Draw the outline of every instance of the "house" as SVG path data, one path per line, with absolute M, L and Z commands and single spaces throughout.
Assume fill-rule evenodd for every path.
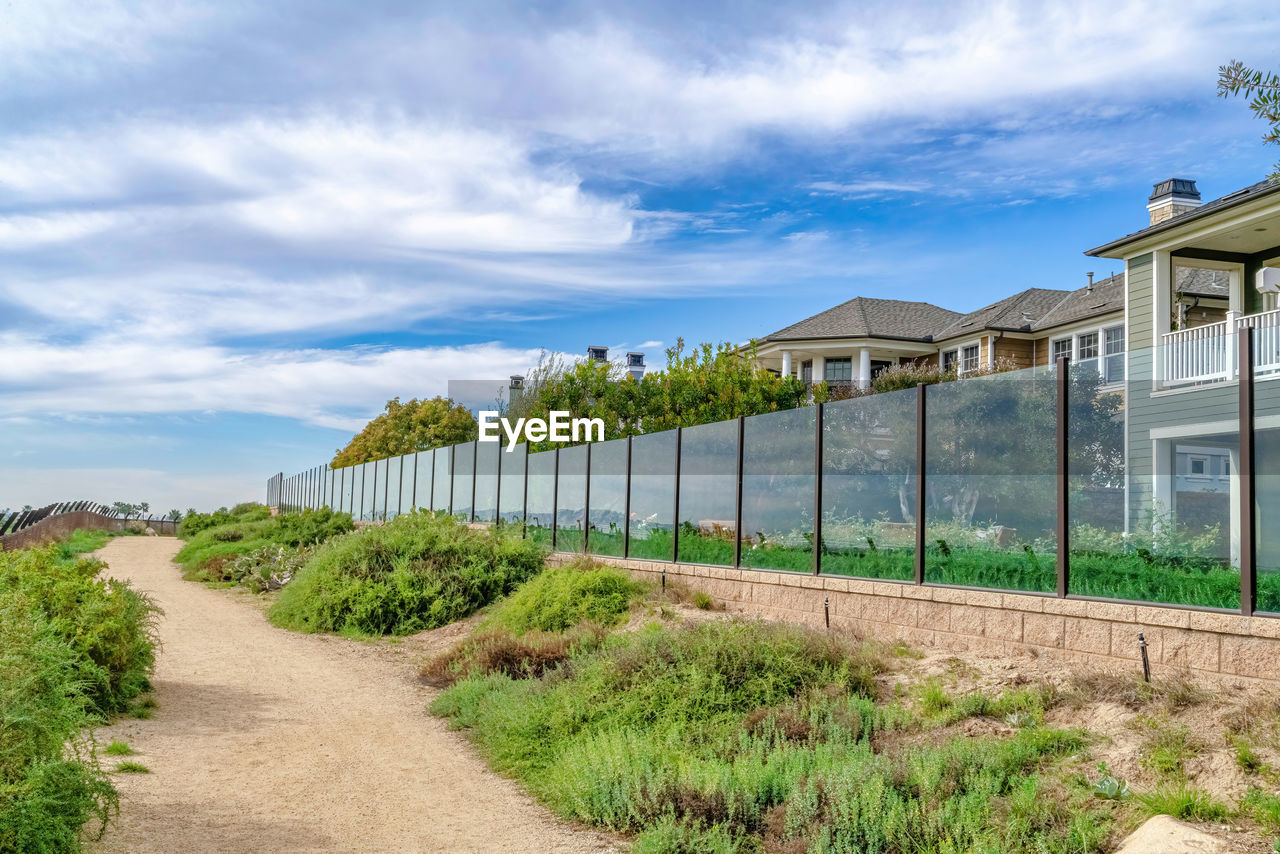
M 1102 374 L 1104 384 L 1118 386 L 1124 382 L 1125 325 L 1124 320 L 1124 276 L 1117 274 L 1073 291 L 1032 287 L 972 312 L 961 313 L 925 302 L 858 297 L 775 332 L 756 342 L 761 365 L 779 374 L 797 376 L 806 381 L 866 387 L 878 372 L 891 365 L 916 361 L 955 370 L 961 375 L 999 364 L 1022 368 L 1052 364 L 1062 355 L 1076 363 L 1095 366 Z M 1204 290 L 1207 284 L 1187 283 L 1189 288 Z
M 1127 357 L 1128 385 L 1125 414 L 1128 529 L 1139 530 L 1150 518 L 1170 520 L 1178 531 L 1218 527 L 1223 533 L 1222 556 L 1235 561 L 1240 557 L 1239 444 L 1238 331 L 1254 329 L 1255 483 L 1259 506 L 1276 506 L 1280 485 L 1280 383 L 1269 382 L 1280 374 L 1280 182 L 1263 181 L 1204 204 L 1193 180 L 1172 178 L 1156 184 L 1147 206 L 1150 217 L 1145 228 L 1087 251 L 1087 255 L 1124 262 L 1125 333 L 1130 347 Z M 1259 516 L 1259 571 L 1280 568 L 1280 534 L 1271 521 Z

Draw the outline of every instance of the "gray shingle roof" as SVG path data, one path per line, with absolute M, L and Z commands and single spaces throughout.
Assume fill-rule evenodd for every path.
M 1124 274 L 1117 274 L 1094 283 L 1092 290 L 1086 287 L 1071 292 L 1044 316 L 1031 325 L 1031 330 L 1036 331 L 1079 321 L 1123 310 L 1125 295 L 1124 285 L 1125 279 Z
M 935 331 L 959 317 L 958 313 L 924 302 L 858 297 L 768 335 L 762 340 L 775 341 L 854 337 L 868 337 L 928 341 Z
M 1225 271 L 1180 266 L 1175 268 L 1175 290 L 1186 295 L 1225 298 L 1229 298 L 1229 274 Z
M 1255 184 L 1233 192 L 1211 201 L 1195 209 L 1175 216 L 1158 224 L 1145 228 L 1108 243 L 1086 251 L 1085 255 L 1096 256 L 1105 256 L 1117 249 L 1140 238 L 1167 230 L 1214 213 L 1252 200 L 1267 193 L 1280 191 L 1280 181 L 1265 179 Z
M 1029 331 L 1034 323 L 1041 319 L 1068 296 L 1070 292 L 1056 289 L 1030 288 L 958 318 L 935 334 L 933 340 L 942 340 L 986 329 L 1013 331 Z

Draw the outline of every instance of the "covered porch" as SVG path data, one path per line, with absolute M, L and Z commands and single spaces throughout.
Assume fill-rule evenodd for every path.
M 936 348 L 926 343 L 870 338 L 852 338 L 836 340 L 817 339 L 767 342 L 757 348 L 757 359 L 761 366 L 779 375 L 797 377 L 809 385 L 825 382 L 834 389 L 847 388 L 867 389 L 878 372 L 903 360 L 936 358 Z

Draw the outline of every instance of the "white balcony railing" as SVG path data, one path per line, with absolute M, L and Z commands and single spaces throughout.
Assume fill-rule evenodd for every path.
M 1254 368 L 1256 377 L 1280 372 L 1280 309 L 1164 334 L 1162 339 L 1161 384 L 1166 387 L 1222 382 L 1235 379 L 1238 373 L 1235 332 L 1248 327 L 1254 328 Z

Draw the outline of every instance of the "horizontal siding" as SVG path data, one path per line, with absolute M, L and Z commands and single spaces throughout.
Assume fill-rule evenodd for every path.
M 1024 339 L 998 338 L 995 347 L 997 361 L 1009 361 L 1019 369 L 1032 367 L 1034 363 L 1033 358 L 1033 342 Z

